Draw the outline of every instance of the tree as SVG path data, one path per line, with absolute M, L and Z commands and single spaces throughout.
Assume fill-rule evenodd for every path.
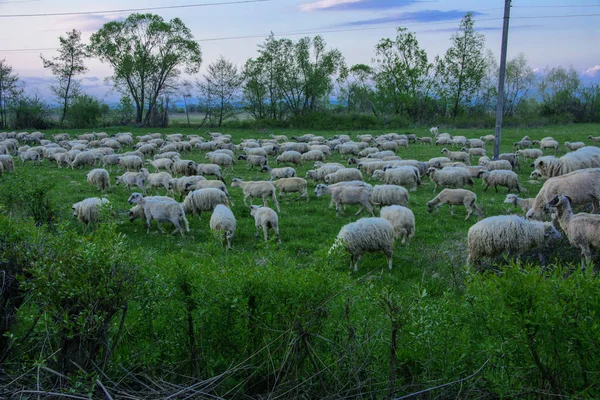
M 210 96 L 214 102 L 214 106 L 217 116 L 219 128 L 225 116 L 229 112 L 233 109 L 232 100 L 239 92 L 240 87 L 242 83 L 242 77 L 235 65 L 221 56 L 218 60 L 212 63 L 208 67 L 207 72 L 204 76 L 204 82 L 198 82 L 198 86 L 204 96 Z
M 452 45 L 447 51 L 444 57 L 444 67 L 445 71 L 444 82 L 447 88 L 449 97 L 453 104 L 451 114 L 453 118 L 456 118 L 461 103 L 469 103 L 479 87 L 482 80 L 485 74 L 486 66 L 486 61 L 484 55 L 485 38 L 483 34 L 479 33 L 474 30 L 474 25 L 473 14 L 469 12 L 463 18 L 459 26 L 459 31 L 451 36 Z
M 8 112 L 9 104 L 15 101 L 22 91 L 19 87 L 19 78 L 17 74 L 13 73 L 13 69 L 11 65 L 7 64 L 5 58 L 0 61 L 0 129 L 4 129 L 8 127 Z
M 377 117 L 377 112 L 374 106 L 373 99 L 375 95 L 374 86 L 372 80 L 373 70 L 370 66 L 363 64 L 355 64 L 347 71 L 347 78 L 345 84 L 340 87 L 340 96 L 346 104 L 348 112 L 358 112 L 356 113 L 371 112 Z
M 67 114 L 69 104 L 72 98 L 77 95 L 79 87 L 79 82 L 75 80 L 75 76 L 85 73 L 87 69 L 84 64 L 84 60 L 89 57 L 86 47 L 81 41 L 81 32 L 74 29 L 67 33 L 67 37 L 60 36 L 59 39 L 60 44 L 58 57 L 54 57 L 50 60 L 45 58 L 40 53 L 44 68 L 50 69 L 52 73 L 58 80 L 58 84 L 52 86 L 52 90 L 62 104 L 62 113 L 60 121 L 63 122 Z
M 536 78 L 532 68 L 528 64 L 524 54 L 520 52 L 516 57 L 508 61 L 506 67 L 506 76 L 504 92 L 504 116 L 510 116 L 515 115 L 523 99 L 527 97 L 534 85 Z
M 244 108 L 256 119 L 261 119 L 266 118 L 270 115 L 271 119 L 277 119 L 278 112 L 274 111 L 277 107 L 277 100 L 278 96 L 271 96 L 268 103 L 269 95 L 273 93 L 273 88 L 269 84 L 269 75 L 267 71 L 267 66 L 264 60 L 259 59 L 255 60 L 251 58 L 247 60 L 242 73 L 243 79 L 245 83 L 243 86 L 243 97 L 245 104 Z
M 375 51 L 376 56 L 373 60 L 375 67 L 374 80 L 377 91 L 378 105 L 383 109 L 397 115 L 405 112 L 415 119 L 420 113 L 421 98 L 425 92 L 424 88 L 430 70 L 432 66 L 428 61 L 427 53 L 420 48 L 415 34 L 400 26 L 397 30 L 397 36 L 395 40 L 388 38 L 381 39 L 376 46 Z
M 562 67 L 556 67 L 545 71 L 545 74 L 540 83 L 538 90 L 542 97 L 542 112 L 547 115 L 564 116 L 574 116 L 579 105 L 579 100 L 576 95 L 581 85 L 580 79 L 577 73 L 572 67 L 568 70 Z
M 133 14 L 123 21 L 113 21 L 106 24 L 90 38 L 90 49 L 93 54 L 99 57 L 101 61 L 109 63 L 114 69 L 112 81 L 116 89 L 131 96 L 136 106 L 136 123 L 147 123 L 151 121 L 159 98 L 167 87 L 173 86 L 182 69 L 189 74 L 197 73 L 202 60 L 200 47 L 189 30 L 180 19 L 176 18 L 166 23 L 160 16 L 151 14 Z

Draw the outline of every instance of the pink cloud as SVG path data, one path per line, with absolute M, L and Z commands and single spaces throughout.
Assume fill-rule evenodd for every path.
M 599 64 L 585 70 L 584 70 L 583 74 L 591 77 L 595 77 L 599 75 L 600 75 L 600 64 Z
M 357 3 L 362 0 L 318 0 L 313 2 L 308 3 L 304 3 L 299 6 L 300 11 L 313 11 L 331 8 L 337 6 L 346 4 Z

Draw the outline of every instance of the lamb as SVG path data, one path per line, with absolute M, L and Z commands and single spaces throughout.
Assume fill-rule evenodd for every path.
M 342 227 L 337 237 L 328 254 L 330 254 L 338 248 L 343 247 L 351 254 L 351 262 L 350 266 L 356 272 L 358 268 L 358 263 L 366 252 L 382 252 L 386 255 L 389 269 L 392 270 L 392 262 L 395 237 L 396 234 L 392 225 L 386 218 L 363 218 Z
M 300 152 L 291 150 L 287 150 L 289 151 L 284 151 L 281 155 L 276 158 L 276 162 L 277 164 L 282 163 L 291 163 L 293 164 L 302 166 L 302 156 Z
M 495 135 L 491 135 L 492 134 L 488 135 L 482 136 L 479 138 L 486 143 L 494 143 L 495 141 Z
M 369 154 L 377 153 L 379 150 L 378 148 L 374 147 L 367 147 L 359 152 L 358 156 L 362 157 L 366 157 Z
M 255 165 L 262 168 L 268 164 L 268 160 L 266 156 L 254 155 L 240 155 L 239 157 L 238 155 L 238 160 L 246 160 L 248 164 L 247 169 L 253 169 Z
M 181 158 L 181 156 L 179 152 L 168 152 L 164 153 L 155 155 L 153 159 L 155 160 L 164 159 L 170 159 L 173 161 L 174 161 Z
M 182 221 L 186 232 L 189 232 L 189 225 L 182 205 L 176 202 L 171 199 L 167 200 L 163 199 L 151 199 L 145 198 L 139 193 L 133 193 L 128 200 L 128 204 L 136 204 L 142 207 L 146 218 L 147 234 L 149 233 L 152 219 L 156 219 L 158 228 L 162 232 L 164 232 L 161 225 L 161 222 L 170 222 L 175 226 L 175 230 L 172 233 L 180 232 L 182 237 L 184 236 L 184 230 L 181 225 Z
M 396 152 L 398 149 L 398 143 L 394 141 L 385 141 L 377 144 L 378 149 L 381 151 L 389 150 L 390 151 Z M 405 142 L 404 140 L 404 144 L 407 144 L 406 140 Z
M 307 190 L 307 182 L 305 179 L 297 177 L 293 177 L 287 178 L 280 179 L 272 183 L 278 190 L 279 188 L 280 198 L 283 193 L 291 193 L 295 192 L 300 193 L 300 197 L 306 197 L 307 204 L 309 201 L 309 196 Z
M 390 222 L 394 230 L 396 239 L 400 239 L 402 244 L 408 245 L 410 243 L 410 239 L 415 235 L 415 218 L 413 212 L 407 207 L 399 205 L 390 205 L 392 206 L 383 207 L 380 212 L 380 217 L 385 219 Z
M 136 186 L 140 188 L 145 196 L 146 194 L 145 186 L 146 180 L 144 174 L 136 172 L 127 172 L 120 176 L 116 177 L 115 185 L 118 186 L 123 183 L 127 189 L 131 189 L 132 186 Z
M 215 232 L 223 232 L 223 236 L 227 243 L 226 250 L 228 250 L 232 248 L 231 244 L 235 233 L 237 222 L 234 215 L 230 209 L 224 205 L 218 204 L 215 208 L 211 217 L 210 222 L 210 229 Z
M 325 194 L 331 195 L 333 203 L 335 203 L 337 215 L 341 212 L 341 205 L 352 204 L 360 204 L 360 208 L 355 215 L 358 215 L 365 207 L 374 218 L 374 213 L 370 200 L 370 196 L 372 188 L 359 186 L 340 186 L 336 187 L 319 184 L 315 189 L 314 193 L 318 198 Z
M 532 208 L 533 204 L 534 204 L 535 198 L 529 198 L 525 199 L 521 198 L 514 194 L 507 194 L 505 201 L 504 199 L 504 204 L 512 204 L 516 207 L 520 207 L 523 211 L 525 215 L 528 211 L 528 210 Z
M 14 172 L 14 160 L 12 156 L 8 155 L 0 155 L 0 163 L 1 163 L 3 167 L 3 171 L 10 172 Z
M 465 152 L 466 153 L 470 156 L 486 156 L 486 152 L 485 148 L 478 148 L 478 147 L 466 149 L 468 148 L 464 147 L 461 150 L 461 152 Z
M 191 215 L 198 214 L 200 219 L 202 211 L 211 211 L 219 204 L 229 206 L 228 196 L 223 191 L 216 188 L 204 188 L 192 191 L 185 197 L 183 204 L 183 208 L 185 212 Z
M 345 181 L 362 180 L 364 179 L 360 170 L 353 168 L 344 168 L 338 170 L 331 174 L 329 174 L 324 177 L 324 181 L 328 184 L 333 184 Z
M 260 172 L 268 172 L 271 177 L 271 182 L 273 179 L 288 178 L 294 177 L 296 176 L 296 172 L 294 168 L 290 167 L 276 168 L 271 169 L 268 165 L 264 165 Z
M 320 150 L 309 150 L 309 151 L 301 155 L 302 162 L 303 161 L 325 161 L 325 154 Z
M 430 130 L 431 135 L 434 136 L 438 134 L 439 130 L 439 126 L 434 126 L 436 127 L 431 127 Z
M 264 206 L 267 207 L 268 203 L 268 196 L 272 196 L 271 197 L 279 213 L 280 210 L 276 195 L 276 189 L 272 182 L 264 181 L 251 181 L 245 182 L 238 178 L 234 178 L 231 183 L 232 187 L 241 187 L 244 195 L 244 204 L 247 205 L 246 199 L 250 198 L 251 205 L 254 197 L 262 197 Z
M 278 141 L 282 141 L 285 142 L 289 141 L 286 135 L 278 135 L 270 134 L 270 137 Z
M 517 150 L 515 154 L 520 157 L 523 157 L 527 159 L 536 159 L 543 156 L 543 152 L 541 150 L 537 149 L 524 149 L 522 150 Z
M 561 229 L 565 232 L 569 241 L 572 245 L 581 249 L 581 253 L 583 257 L 581 270 L 585 270 L 585 262 L 591 262 L 592 259 L 590 247 L 600 248 L 600 215 L 596 215 L 584 213 L 574 214 L 571 207 L 571 202 L 568 196 L 561 195 L 556 197 L 545 206 L 555 208 L 558 213 L 558 218 Z
M 89 151 L 79 152 L 74 158 L 72 158 L 71 166 L 74 171 L 75 166 L 76 167 L 80 167 L 84 165 L 87 165 L 92 166 L 95 164 L 96 160 L 96 156 L 93 152 Z
M 186 189 L 188 184 L 193 184 L 207 179 L 202 176 L 190 176 L 188 177 L 184 177 L 171 179 L 168 183 L 168 192 L 172 193 L 173 195 L 178 194 L 180 195 L 179 200 L 181 201 L 184 194 L 188 194 Z
M 73 216 L 77 218 L 81 222 L 87 226 L 91 223 L 98 221 L 99 212 L 102 207 L 108 205 L 110 200 L 103 198 L 96 198 L 88 198 L 81 201 L 77 203 L 73 204 L 72 208 L 73 212 Z
M 588 169 L 578 170 L 569 174 L 564 175 L 548 179 L 541 188 L 535 199 L 533 206 L 527 213 L 527 218 L 536 219 L 541 219 L 544 205 L 551 201 L 555 196 L 562 195 L 569 196 L 571 205 L 584 205 L 593 204 L 593 212 L 597 214 L 600 209 L 600 169 Z
M 436 157 L 429 159 L 428 162 L 427 161 L 429 168 L 437 168 L 446 163 L 450 163 L 452 161 L 447 157 Z
M 573 151 L 586 147 L 586 144 L 582 142 L 565 142 L 564 145 L 569 151 Z
M 515 189 L 518 191 L 523 192 L 526 190 L 520 186 L 518 175 L 512 171 L 502 170 L 495 170 L 491 171 L 481 171 L 478 176 L 483 179 L 483 184 L 486 186 L 484 190 L 485 192 L 492 185 L 495 189 L 497 193 L 498 191 L 497 186 L 502 186 L 507 187 L 508 191 Z
M 505 170 L 512 171 L 512 166 L 510 162 L 506 160 L 504 160 L 484 161 L 480 160 L 479 163 L 480 165 L 485 166 L 488 171 L 501 170 Z
M 496 257 L 506 252 L 512 255 L 517 256 L 529 250 L 539 247 L 550 238 L 557 239 L 561 236 L 551 223 L 545 223 L 534 221 L 529 221 L 517 216 L 512 215 L 508 216 L 496 216 L 487 218 L 480 221 L 471 227 L 468 232 L 468 251 L 467 266 L 473 265 L 479 261 L 484 257 Z
M 146 163 L 153 166 L 154 167 L 156 172 L 159 172 L 163 168 L 166 172 L 173 173 L 173 164 L 174 164 L 173 160 L 166 158 L 162 158 L 164 159 L 150 160 L 146 161 Z
M 268 232 L 269 228 L 273 229 L 275 233 L 277 242 L 281 243 L 279 232 L 278 217 L 277 213 L 272 209 L 268 207 L 264 206 L 263 207 L 251 205 L 250 210 L 251 216 L 255 218 L 256 236 L 257 238 L 259 234 L 259 229 L 262 228 L 264 236 L 264 240 L 268 242 Z
M 379 170 L 374 172 L 373 178 L 382 179 L 385 184 L 396 185 L 410 187 L 410 191 L 416 191 L 418 187 L 421 183 L 419 171 L 415 166 L 401 166 L 389 168 L 384 171 Z
M 194 161 L 190 160 L 185 160 L 177 159 L 173 164 L 172 170 L 174 174 L 177 174 L 187 176 L 192 176 L 197 174 L 197 165 Z
M 447 187 L 464 188 L 464 186 L 470 186 L 473 188 L 474 183 L 472 178 L 466 168 L 456 167 L 446 167 L 440 170 L 433 168 L 428 169 L 428 174 L 434 184 L 434 194 L 438 186 Z
M 120 161 L 120 165 L 128 171 L 139 171 L 143 166 L 143 161 L 141 157 L 137 156 L 123 156 Z
M 377 185 L 373 187 L 370 196 L 370 202 L 374 204 L 383 205 L 381 206 L 398 205 L 407 206 L 409 201 L 409 193 L 404 187 L 396 185 Z
M 469 219 L 474 211 L 480 219 L 482 217 L 482 213 L 476 202 L 477 202 L 477 195 L 471 191 L 463 189 L 449 189 L 445 188 L 436 197 L 427 203 L 428 210 L 430 213 L 435 211 L 437 213 L 440 207 L 445 204 L 449 205 L 451 217 L 453 214 L 453 205 L 464 205 L 467 211 L 467 215 L 465 221 Z
M 98 190 L 102 191 L 110 189 L 110 179 L 108 171 L 104 169 L 94 169 L 88 173 L 86 178 L 89 185 L 96 186 Z
M 173 178 L 170 173 L 165 172 L 153 173 L 151 174 L 146 168 L 142 168 L 140 171 L 145 177 L 147 181 L 151 188 L 157 188 L 164 187 L 168 193 L 169 187 L 169 183 Z

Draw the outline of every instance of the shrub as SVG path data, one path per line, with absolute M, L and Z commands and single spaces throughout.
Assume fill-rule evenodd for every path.
M 83 94 L 74 98 L 70 106 L 68 115 L 67 116 L 67 120 L 70 127 L 75 128 L 90 128 L 97 127 L 101 117 L 103 114 L 103 103 L 92 96 Z

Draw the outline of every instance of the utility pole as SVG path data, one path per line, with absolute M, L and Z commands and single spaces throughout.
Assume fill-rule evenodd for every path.
M 502 127 L 504 95 L 505 71 L 506 67 L 507 51 L 511 0 L 505 0 L 502 39 L 500 65 L 499 74 L 498 91 L 496 115 L 495 137 L 494 154 L 494 160 L 498 159 L 500 152 L 500 144 Z

